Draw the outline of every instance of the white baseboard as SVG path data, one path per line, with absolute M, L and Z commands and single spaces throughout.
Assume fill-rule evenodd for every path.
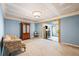
M 77 45 L 69 43 L 63 43 L 61 44 L 69 45 L 75 47 L 79 47 L 79 45 Z

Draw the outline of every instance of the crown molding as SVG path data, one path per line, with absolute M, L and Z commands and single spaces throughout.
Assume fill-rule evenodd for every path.
M 20 21 L 21 22 L 32 23 L 36 23 L 36 22 L 29 20 L 25 20 L 21 18 L 8 16 L 5 16 L 5 19 L 12 20 Z
M 64 15 L 60 15 L 56 17 L 52 18 L 39 21 L 38 23 L 47 22 L 54 20 L 60 19 L 66 17 L 72 16 L 79 15 L 79 11 L 75 12 L 73 12 L 69 14 Z
M 37 21 L 25 20 L 24 20 L 21 18 L 9 16 L 4 15 L 5 19 L 17 20 L 18 21 L 27 22 L 32 23 L 30 22 L 37 23 L 42 23 L 51 21 L 59 19 L 66 17 L 72 16 L 79 15 L 79 11 L 75 12 L 73 12 L 69 14 L 64 15 L 60 15 L 56 17 L 48 19 Z

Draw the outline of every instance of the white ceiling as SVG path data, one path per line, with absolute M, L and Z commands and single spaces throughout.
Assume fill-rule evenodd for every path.
M 79 11 L 79 4 L 77 3 L 68 3 L 70 4 L 66 3 L 5 3 L 7 4 L 2 4 L 3 8 L 4 16 L 6 19 L 8 17 L 21 19 L 20 18 L 27 20 L 26 21 L 28 20 L 31 21 L 39 22 L 43 20 L 50 19 L 58 16 L 70 14 L 70 13 Z M 34 10 L 35 11 L 40 11 L 41 13 L 41 15 L 39 19 L 35 19 L 33 15 Z

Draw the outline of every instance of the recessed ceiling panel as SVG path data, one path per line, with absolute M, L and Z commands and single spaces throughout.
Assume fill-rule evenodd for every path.
M 52 18 L 62 15 L 70 14 L 70 13 L 74 12 L 79 11 L 79 4 L 77 3 L 7 3 L 9 4 L 4 4 L 6 8 L 5 9 L 5 13 L 3 14 L 7 15 L 16 16 L 17 17 L 29 19 L 33 21 L 39 21 Z M 33 12 L 36 12 L 34 11 L 39 11 L 40 13 L 40 15 L 38 19 L 35 17 L 34 18 Z M 37 16 L 38 16 L 38 15 L 37 14 Z

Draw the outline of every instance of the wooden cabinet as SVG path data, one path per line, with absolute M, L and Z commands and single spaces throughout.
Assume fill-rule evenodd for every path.
M 21 35 L 20 36 L 22 40 L 25 40 L 30 39 L 30 24 L 28 23 L 22 23 L 20 24 L 21 28 Z

